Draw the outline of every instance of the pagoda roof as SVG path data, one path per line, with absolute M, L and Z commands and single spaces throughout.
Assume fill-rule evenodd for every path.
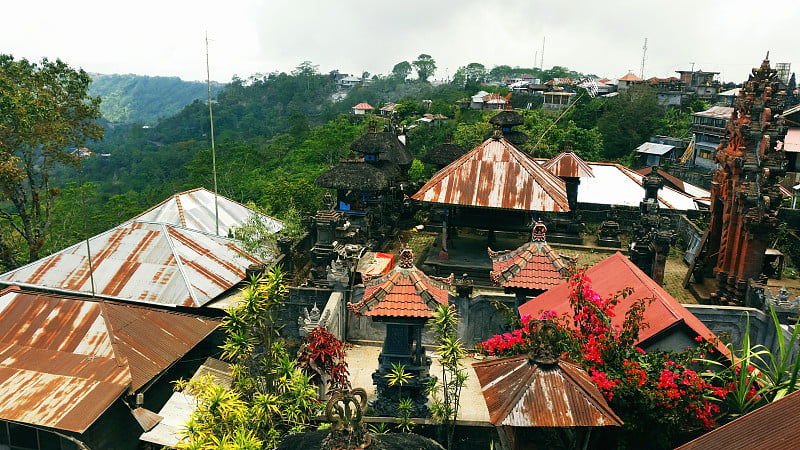
M 374 317 L 414 318 L 427 319 L 433 317 L 432 311 L 436 310 L 440 305 L 448 305 L 449 287 L 453 279 L 452 275 L 446 279 L 435 279 L 426 275 L 401 254 L 400 261 L 388 274 L 365 282 L 365 291 L 361 301 L 354 305 L 349 303 L 347 307 L 357 315 L 364 315 Z
M 489 249 L 489 255 L 492 260 L 493 269 L 490 274 L 493 283 L 497 286 L 544 290 L 556 286 L 564 281 L 564 276 L 573 262 L 557 253 L 550 245 L 542 241 L 529 241 L 513 251 L 495 252 Z
M 491 423 L 496 426 L 531 427 L 576 427 L 621 426 L 622 421 L 609 406 L 587 373 L 573 364 L 561 360 L 552 365 L 545 365 L 533 362 L 527 354 L 520 356 L 494 359 L 473 363 L 473 368 L 479 381 L 489 414 Z
M 373 165 L 366 162 L 362 159 L 354 160 L 342 160 L 338 165 L 319 175 L 313 184 L 317 187 L 336 189 L 353 189 L 359 191 L 378 191 L 388 188 L 390 181 L 390 176 L 384 171 Z
M 560 177 L 568 177 L 572 178 L 579 177 L 594 177 L 591 166 L 581 159 L 578 155 L 573 152 L 568 150 L 560 153 L 544 163 L 544 167 L 552 173 Z
M 421 161 L 430 164 L 445 166 L 454 161 L 467 152 L 463 147 L 453 143 L 444 143 L 430 150 L 422 157 Z
M 350 145 L 351 150 L 363 154 L 382 154 L 381 159 L 393 162 L 401 166 L 405 165 L 409 165 L 413 162 L 413 157 L 406 147 L 400 141 L 397 136 L 390 132 L 367 132 Z
M 412 198 L 422 201 L 478 207 L 536 211 L 569 211 L 565 183 L 560 179 L 542 167 L 500 135 L 488 139 L 434 175 Z
M 517 112 L 513 110 L 505 110 L 498 113 L 489 119 L 489 123 L 494 125 L 505 126 L 513 126 L 522 125 L 524 122 L 524 118 Z
M 489 249 L 489 255 L 492 260 L 493 269 L 489 275 L 495 286 L 512 287 L 527 289 L 547 290 L 563 282 L 565 274 L 576 260 L 560 256 L 545 240 L 544 235 L 546 228 L 540 221 L 533 228 L 533 239 L 513 251 L 495 252 Z

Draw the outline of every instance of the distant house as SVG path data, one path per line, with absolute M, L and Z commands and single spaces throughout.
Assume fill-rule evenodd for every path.
M 571 102 L 576 93 L 572 92 L 544 92 L 543 95 L 544 98 L 542 106 L 544 109 L 553 110 L 561 110 L 567 107 Z
M 352 107 L 353 113 L 355 115 L 365 115 L 371 113 L 374 109 L 372 106 L 367 103 L 360 103 Z
M 389 102 L 379 109 L 379 115 L 384 116 L 390 116 L 396 109 L 398 105 L 398 104 L 393 102 Z
M 645 142 L 635 149 L 641 165 L 644 166 L 657 166 L 666 161 L 675 161 L 677 151 L 674 145 L 656 143 L 652 142 Z
M 470 108 L 479 110 L 484 108 L 484 98 L 490 94 L 485 91 L 481 90 L 475 94 L 471 97 Z
M 693 165 L 698 168 L 709 171 L 715 169 L 714 155 L 724 135 L 728 123 L 731 118 L 734 108 L 730 107 L 714 106 L 705 111 L 693 113 L 691 131 L 694 138 L 694 149 Z
M 622 77 L 618 79 L 618 90 L 624 90 L 634 86 L 636 84 L 642 83 L 643 81 L 642 79 L 630 72 Z
M 348 90 L 362 83 L 362 79 L 357 77 L 351 76 L 347 76 L 342 78 L 337 81 L 338 88 L 345 90 Z

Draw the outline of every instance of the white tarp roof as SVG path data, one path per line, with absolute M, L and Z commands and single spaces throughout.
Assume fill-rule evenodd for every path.
M 662 156 L 670 151 L 676 147 L 672 145 L 660 144 L 651 142 L 647 142 L 643 144 L 636 148 L 636 152 L 641 153 Z

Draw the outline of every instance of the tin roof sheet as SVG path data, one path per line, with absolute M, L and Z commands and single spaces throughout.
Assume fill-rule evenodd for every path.
M 644 197 L 645 191 L 642 185 L 643 175 L 619 164 L 605 163 L 589 163 L 595 176 L 591 178 L 583 178 L 578 188 L 577 202 L 610 205 L 638 206 Z M 710 197 L 710 192 L 696 188 L 695 194 L 705 193 L 705 195 L 692 195 L 679 191 L 668 186 L 664 186 L 658 193 L 659 207 L 678 210 L 694 210 L 699 209 L 696 199 L 701 198 L 706 198 Z
M 531 361 L 527 355 L 514 357 L 494 359 L 473 363 L 473 368 L 479 381 L 489 414 L 491 423 L 496 426 L 533 427 L 573 427 L 622 426 L 622 421 L 610 408 L 586 372 L 571 364 L 561 361 L 553 365 L 543 366 Z
M 714 106 L 704 111 L 692 113 L 693 116 L 698 116 L 716 118 L 726 119 L 730 119 L 734 110 L 734 107 Z
M 246 266 L 260 261 L 239 247 L 235 240 L 198 231 L 161 223 L 129 221 L 113 229 L 90 238 L 91 262 L 88 257 L 86 240 L 35 262 L 0 275 L 0 283 L 32 287 L 59 292 L 85 294 L 105 298 L 175 306 L 201 307 L 244 279 Z
M 594 177 L 592 168 L 576 154 L 571 151 L 564 151 L 544 163 L 545 168 L 557 176 L 566 178 L 587 177 Z
M 643 343 L 678 325 L 685 324 L 697 335 L 711 341 L 714 335 L 706 326 L 674 298 L 637 267 L 622 253 L 618 252 L 586 270 L 585 274 L 591 281 L 593 289 L 601 296 L 613 295 L 625 287 L 633 288 L 633 293 L 625 298 L 620 300 L 611 323 L 617 327 L 621 327 L 627 311 L 638 299 L 654 299 L 644 311 L 644 321 L 649 325 L 640 331 L 638 343 Z M 551 310 L 560 315 L 573 313 L 569 301 L 570 285 L 565 281 L 519 307 L 520 315 L 530 315 L 538 318 L 540 312 Z M 720 344 L 717 349 L 725 355 L 729 352 Z
M 264 223 L 270 233 L 275 233 L 284 228 L 283 221 L 256 212 L 246 206 L 220 195 L 216 195 L 216 200 L 219 219 L 219 233 L 217 233 L 217 222 L 215 208 L 215 193 L 204 188 L 198 188 L 174 195 L 137 216 L 133 220 L 168 223 L 186 228 L 227 236 L 231 230 L 244 224 L 255 215 Z
M 0 419 L 82 433 L 127 389 L 135 390 L 143 386 L 181 357 L 216 328 L 219 322 L 166 311 L 93 300 L 62 297 L 10 288 L 0 292 Z
M 744 415 L 681 446 L 677 450 L 719 450 L 738 449 L 761 450 L 786 449 L 797 447 L 797 430 L 800 425 L 800 391 L 796 391 Z
M 637 153 L 641 153 L 662 156 L 675 148 L 675 146 L 666 144 L 661 144 L 649 142 L 645 142 L 635 149 Z
M 787 152 L 800 152 L 800 128 L 791 128 L 787 130 L 786 135 L 784 139 L 784 144 L 783 149 Z
M 412 198 L 429 202 L 491 208 L 515 209 L 537 211 L 569 211 L 565 185 L 563 181 L 542 167 L 503 138 L 498 139 L 490 138 L 435 174 Z

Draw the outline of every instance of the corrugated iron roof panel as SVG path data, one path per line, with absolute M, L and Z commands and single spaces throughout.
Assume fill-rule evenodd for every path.
M 137 216 L 133 220 L 167 223 L 187 228 L 216 234 L 217 224 L 214 193 L 204 188 L 199 188 L 176 194 Z M 231 230 L 244 224 L 255 214 L 271 234 L 283 229 L 284 225 L 282 221 L 256 212 L 246 206 L 220 195 L 216 195 L 216 199 L 219 218 L 219 235 L 228 236 Z
M 704 111 L 692 113 L 693 116 L 699 116 L 706 117 L 727 119 L 731 119 L 734 107 L 714 106 Z
M 800 128 L 790 128 L 787 132 L 784 140 L 784 144 L 783 149 L 787 152 L 800 152 Z
M 200 307 L 235 285 L 245 277 L 245 270 L 249 264 L 259 262 L 256 258 L 248 255 L 234 240 L 197 231 L 159 223 L 131 221 L 89 239 L 92 269 L 90 274 L 88 253 L 85 241 L 30 264 L 0 275 L 0 283 L 20 285 L 70 293 L 92 294 L 92 284 L 97 297 L 152 303 Z
M 544 167 L 556 176 L 568 178 L 585 177 L 594 177 L 592 169 L 589 165 L 573 152 L 569 151 L 565 151 L 557 155 L 544 163 Z
M 139 389 L 180 358 L 215 329 L 219 322 L 188 315 L 138 306 L 28 292 L 12 288 L 0 292 L 0 408 L 0 419 L 83 433 L 124 391 Z
M 649 142 L 645 142 L 635 149 L 637 153 L 649 154 L 661 156 L 674 149 L 675 145 L 661 144 Z
M 618 164 L 602 163 L 590 163 L 595 177 L 582 179 L 578 191 L 578 203 L 587 203 L 609 205 L 638 206 L 644 197 L 645 191 L 642 185 L 643 175 Z M 680 210 L 698 210 L 696 199 L 701 196 L 692 196 L 667 186 L 658 191 L 659 207 Z M 708 193 L 700 198 L 707 198 L 711 194 L 697 187 L 694 193 Z
M 621 426 L 622 422 L 611 409 L 586 373 L 572 364 L 561 361 L 554 365 L 544 366 L 531 361 L 528 355 L 514 357 L 493 359 L 472 364 L 480 383 L 492 424 L 496 426 L 532 427 Z
M 496 139 L 490 138 L 437 173 L 412 198 L 423 201 L 479 207 L 543 211 L 569 211 L 564 182 L 553 174 L 541 167 L 530 158 L 504 139 Z

